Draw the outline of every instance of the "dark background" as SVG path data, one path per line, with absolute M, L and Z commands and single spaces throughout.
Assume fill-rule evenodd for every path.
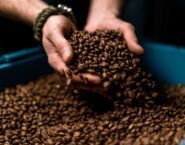
M 170 43 L 180 45 L 185 45 L 185 1 L 183 0 L 154 0 L 152 1 L 147 1 L 146 10 L 148 11 L 146 14 L 146 21 L 147 19 L 145 26 L 146 24 L 145 34 L 146 36 L 151 38 L 152 39 L 162 42 Z
M 145 0 L 129 0 L 126 4 L 125 8 L 121 17 L 130 22 L 136 27 L 136 31 L 138 36 L 150 39 L 161 42 L 166 43 L 174 44 L 184 46 L 185 44 L 185 0 L 149 0 L 151 1 Z M 0 17 L 0 54 L 9 52 L 24 48 L 31 47 L 38 45 L 38 43 L 34 40 L 32 28 L 21 23 L 12 21 L 5 18 Z M 73 10 L 77 19 L 77 24 L 79 29 L 83 29 L 88 11 L 89 5 L 89 0 L 77 0 L 79 1 L 71 0 L 66 0 L 61 2 L 73 8 Z M 51 0 L 51 4 L 56 5 L 60 2 L 57 0 Z

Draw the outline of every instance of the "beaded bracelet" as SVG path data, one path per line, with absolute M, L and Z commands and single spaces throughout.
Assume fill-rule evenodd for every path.
M 59 4 L 57 7 L 51 6 L 50 6 L 47 8 L 42 10 L 38 15 L 35 22 L 34 27 L 33 25 L 34 36 L 36 40 L 41 41 L 42 37 L 42 29 L 45 23 L 48 18 L 49 17 L 53 15 L 63 15 L 70 19 L 75 25 L 76 23 L 76 21 L 73 13 L 71 8 L 68 7 L 64 5 Z

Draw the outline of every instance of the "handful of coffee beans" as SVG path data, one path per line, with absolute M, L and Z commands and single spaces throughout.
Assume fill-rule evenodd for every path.
M 89 73 L 97 75 L 101 78 L 102 82 L 102 87 L 109 90 L 110 94 L 120 97 L 123 96 L 131 98 L 138 98 L 141 96 L 146 96 L 146 94 L 156 97 L 158 92 L 154 91 L 155 86 L 155 82 L 151 79 L 151 75 L 146 73 L 142 69 L 139 65 L 140 60 L 134 53 L 130 52 L 125 42 L 124 38 L 122 34 L 114 31 L 102 30 L 98 30 L 95 32 L 91 33 L 84 31 L 77 31 L 73 33 L 69 40 L 70 44 L 71 44 L 74 51 L 74 57 L 73 61 L 69 65 L 69 67 L 75 75 L 76 74 Z

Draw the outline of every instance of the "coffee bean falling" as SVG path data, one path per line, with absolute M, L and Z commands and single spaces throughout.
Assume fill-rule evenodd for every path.
M 128 99 L 116 98 L 108 98 L 100 96 L 95 96 L 91 93 L 74 90 L 66 87 L 60 77 L 56 73 L 42 78 L 24 85 L 18 85 L 14 88 L 8 88 L 1 92 L 0 93 L 0 145 L 62 145 L 66 144 L 75 145 L 84 145 L 88 144 L 97 145 L 126 145 L 130 144 L 135 145 L 177 145 L 185 139 L 185 86 L 180 85 L 174 86 L 165 86 L 160 95 L 162 97 L 155 99 L 155 104 L 151 105 L 148 104 L 138 100 L 137 103 L 131 104 Z M 150 96 L 147 101 L 150 102 L 151 98 Z
M 69 68 L 72 70 L 73 74 L 78 74 L 89 73 L 97 75 L 101 78 L 102 82 L 102 87 L 109 90 L 109 94 L 120 97 L 124 97 L 132 99 L 137 99 L 137 98 L 146 96 L 150 97 L 154 97 L 158 96 L 155 90 L 155 82 L 152 80 L 151 75 L 143 71 L 139 64 L 140 64 L 140 59 L 128 49 L 128 48 L 121 33 L 116 32 L 112 30 L 111 31 L 105 30 L 98 30 L 98 31 L 91 33 L 84 31 L 77 31 L 73 33 L 69 40 L 69 41 L 72 46 L 74 53 L 74 57 L 72 61 L 69 65 Z M 85 82 L 88 83 L 88 81 Z

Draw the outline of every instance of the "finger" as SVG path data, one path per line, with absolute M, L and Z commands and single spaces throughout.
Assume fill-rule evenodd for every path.
M 48 61 L 51 66 L 58 72 L 61 74 L 66 76 L 66 71 L 67 73 L 69 69 L 67 67 L 63 61 L 58 53 L 56 52 L 57 53 L 52 53 L 48 54 Z
M 96 26 L 93 26 L 91 23 L 91 25 L 87 25 L 84 27 L 84 31 L 85 30 L 89 32 L 94 32 L 96 30 Z
M 73 32 L 77 29 L 75 24 L 72 22 L 69 24 L 71 25 L 70 32 Z
M 97 85 L 101 84 L 101 80 L 99 76 L 98 78 L 98 76 L 87 73 L 85 73 L 83 74 L 73 75 L 71 79 L 72 79 L 73 82 L 83 83 L 88 84 L 93 84 Z
M 50 53 L 48 56 L 48 60 L 49 64 L 60 74 L 60 76 L 64 77 L 63 76 L 66 78 L 71 78 L 72 74 L 71 71 L 66 65 L 63 61 L 58 53 Z
M 70 70 L 68 68 L 66 65 L 63 61 L 61 57 L 54 46 L 53 47 L 52 43 L 49 43 L 51 42 L 45 39 L 43 40 L 43 44 L 45 48 L 48 58 L 48 62 L 52 68 L 53 68 L 58 72 L 63 75 Z
M 66 64 L 70 62 L 72 59 L 73 55 L 72 48 L 68 41 L 67 41 L 62 33 L 63 32 L 61 32 L 58 30 L 56 30 L 55 33 L 53 33 L 49 39 L 54 46 L 57 50 L 59 54 L 60 54 L 62 59 Z
M 131 51 L 134 53 L 138 54 L 139 55 L 144 53 L 144 49 L 138 44 L 138 41 L 134 30 L 134 26 L 131 25 L 131 24 L 124 22 L 123 23 L 120 29 L 120 30 L 124 35 L 124 37 L 128 47 L 130 50 Z
M 78 89 L 85 90 L 97 93 L 101 94 L 105 96 L 109 95 L 108 94 L 108 90 L 99 85 L 94 85 L 90 84 L 92 85 L 87 85 L 75 82 L 74 84 L 73 82 L 73 86 Z

